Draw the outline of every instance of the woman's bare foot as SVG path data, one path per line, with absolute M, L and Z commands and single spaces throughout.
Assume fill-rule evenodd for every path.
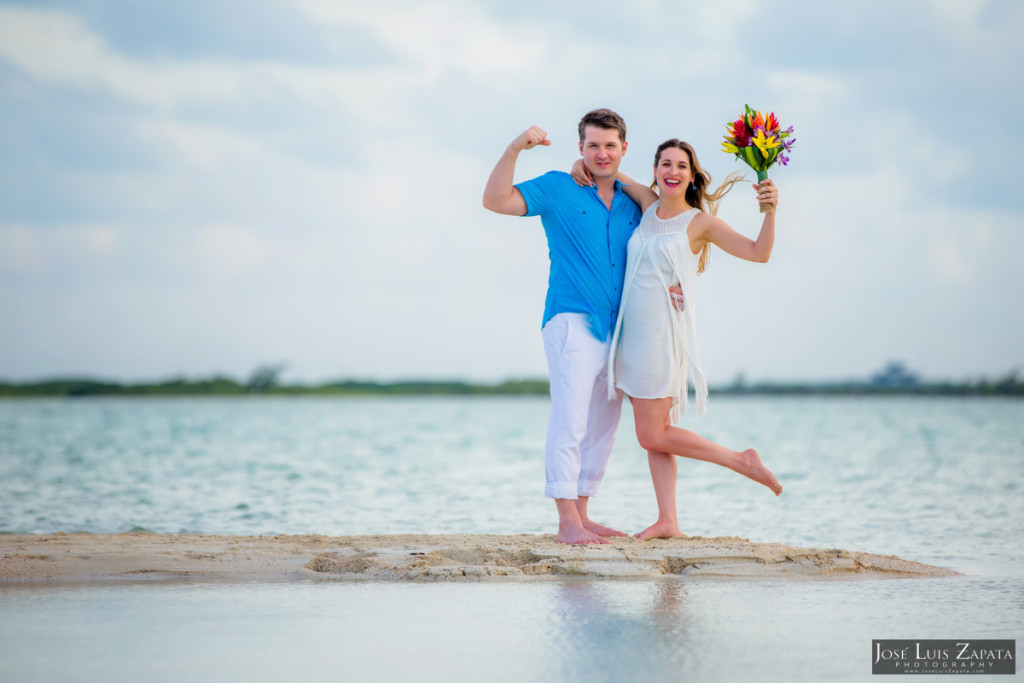
M 634 536 L 642 540 L 657 538 L 667 539 L 681 536 L 683 535 L 678 526 L 678 522 L 663 521 L 659 521 Z
M 599 535 L 580 526 L 572 526 L 568 527 L 560 527 L 555 540 L 569 544 L 607 544 L 610 542 Z
M 736 471 L 771 489 L 777 496 L 781 494 L 784 489 L 773 473 L 764 466 L 760 459 L 759 455 L 755 449 L 751 448 L 741 453 L 741 464 Z
M 628 534 L 597 523 L 590 520 L 584 520 L 583 523 L 584 528 L 591 532 L 603 537 L 621 537 L 628 536 Z

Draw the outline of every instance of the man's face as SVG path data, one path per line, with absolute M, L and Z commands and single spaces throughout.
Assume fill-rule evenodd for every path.
M 625 153 L 628 144 L 620 140 L 618 130 L 587 125 L 584 130 L 584 139 L 580 144 L 580 152 L 583 157 L 585 166 L 596 179 L 614 178 L 617 173 L 621 159 Z

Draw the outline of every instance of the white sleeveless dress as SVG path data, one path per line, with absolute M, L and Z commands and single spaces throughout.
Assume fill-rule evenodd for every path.
M 632 398 L 673 398 L 672 421 L 676 422 L 687 407 L 687 380 L 692 381 L 698 414 L 704 414 L 707 404 L 707 384 L 700 367 L 695 325 L 696 303 L 696 281 L 699 255 L 691 252 L 687 230 L 690 221 L 700 211 L 695 208 L 670 219 L 657 218 L 657 201 L 644 212 L 640 224 L 629 239 L 626 273 L 619 313 L 610 349 L 609 378 L 609 394 L 614 395 L 616 388 Z M 668 287 L 678 283 L 683 291 L 684 310 L 680 313 L 672 304 Z

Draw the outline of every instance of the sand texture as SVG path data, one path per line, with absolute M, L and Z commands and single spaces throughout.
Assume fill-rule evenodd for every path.
M 828 580 L 858 578 L 953 577 L 957 572 L 901 559 L 846 550 L 802 548 L 772 543 L 757 543 L 735 537 L 685 537 L 668 540 L 611 539 L 611 545 L 567 546 L 546 535 L 398 535 L 331 537 L 317 535 L 244 537 L 238 536 L 132 534 L 102 535 L 60 533 L 51 535 L 0 535 L 0 582 L 160 579 L 179 577 L 202 579 L 327 579 L 405 581 L 532 580 L 557 577 L 644 578 L 675 576 L 698 579 Z

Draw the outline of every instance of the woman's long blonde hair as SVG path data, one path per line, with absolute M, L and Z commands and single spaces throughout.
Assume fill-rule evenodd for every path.
M 686 188 L 685 197 L 689 205 L 711 215 L 716 215 L 720 201 L 732 188 L 735 184 L 744 180 L 745 176 L 739 171 L 729 174 L 723 183 L 713 192 L 708 191 L 712 179 L 710 174 L 700 166 L 694 148 L 688 143 L 674 138 L 661 143 L 657 149 L 654 162 L 655 173 L 664 150 L 674 147 L 683 151 L 687 154 L 694 177 L 693 183 Z M 711 244 L 707 243 L 702 249 L 698 263 L 698 275 L 704 271 L 708 263 Z M 657 185 L 656 180 L 651 185 L 652 189 L 656 189 Z

